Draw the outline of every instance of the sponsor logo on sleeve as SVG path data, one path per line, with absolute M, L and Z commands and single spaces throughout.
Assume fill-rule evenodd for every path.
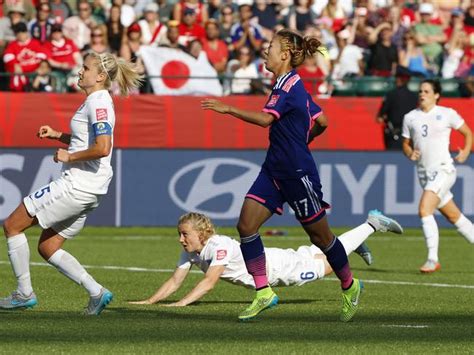
M 225 250 L 217 250 L 216 254 L 216 258 L 217 260 L 221 260 L 225 258 L 227 254 L 227 251 Z
M 279 99 L 280 95 L 272 95 L 270 98 L 270 99 L 267 105 L 269 107 L 274 107 L 277 103 Z
M 100 108 L 96 109 L 96 117 L 97 121 L 106 120 L 108 119 L 107 110 L 106 108 Z

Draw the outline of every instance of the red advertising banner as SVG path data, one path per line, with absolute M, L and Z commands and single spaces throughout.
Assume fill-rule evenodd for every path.
M 265 149 L 268 145 L 268 129 L 245 123 L 229 115 L 222 115 L 209 111 L 203 111 L 200 107 L 201 97 L 139 95 L 126 98 L 114 98 L 117 119 L 114 138 L 114 146 L 120 148 L 215 149 Z M 41 140 L 35 137 L 39 127 L 46 124 L 60 131 L 69 132 L 69 122 L 75 111 L 84 102 L 85 96 L 80 94 L 27 94 L 3 92 L 0 96 L 0 147 L 37 147 L 58 146 L 58 142 Z M 374 121 L 382 98 L 337 97 L 317 101 L 329 119 L 329 128 L 311 144 L 312 149 L 331 150 L 383 150 L 383 140 L 382 127 Z M 265 103 L 266 96 L 232 96 L 221 99 L 225 102 L 247 110 L 260 110 Z M 441 104 L 456 109 L 470 126 L 474 128 L 472 109 L 473 99 L 442 99 Z M 455 131 L 452 138 L 452 148 L 456 149 L 463 144 L 461 135 Z

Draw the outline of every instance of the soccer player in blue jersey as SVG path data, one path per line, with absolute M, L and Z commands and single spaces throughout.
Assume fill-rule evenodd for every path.
M 358 308 L 360 295 L 363 284 L 357 279 L 353 277 L 343 245 L 334 235 L 329 228 L 325 210 L 330 207 L 323 199 L 318 171 L 308 146 L 309 142 L 324 131 L 327 126 L 327 120 L 320 107 L 313 102 L 311 97 L 305 90 L 302 82 L 295 70 L 306 58 L 324 50 L 319 41 L 313 37 L 303 38 L 300 34 L 287 30 L 281 30 L 274 36 L 266 53 L 265 67 L 274 74 L 277 80 L 262 112 L 245 111 L 213 99 L 203 100 L 201 104 L 203 109 L 231 115 L 244 121 L 264 127 L 270 126 L 269 133 L 270 146 L 260 173 L 248 192 L 244 201 L 237 227 L 241 241 L 241 249 L 248 271 L 254 278 L 257 293 L 253 303 L 240 314 L 239 320 L 248 320 L 257 316 L 260 312 L 277 304 L 278 298 L 269 285 L 266 269 L 266 262 L 263 244 L 258 230 L 274 213 L 281 214 L 283 205 L 286 201 L 295 212 L 296 217 L 309 236 L 312 243 L 322 250 L 335 273 L 340 280 L 343 292 L 343 305 L 340 319 L 345 322 L 351 320 Z M 374 232 L 370 230 L 359 233 Z

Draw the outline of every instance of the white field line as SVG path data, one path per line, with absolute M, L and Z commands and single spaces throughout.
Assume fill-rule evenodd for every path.
M 427 325 L 400 325 L 395 324 L 391 325 L 381 325 L 382 327 L 395 328 L 429 328 L 429 326 Z
M 444 288 L 453 288 L 470 289 L 474 289 L 474 285 L 445 284 L 439 283 L 424 283 L 404 281 L 397 281 L 375 280 L 368 280 L 364 279 L 362 282 L 372 284 L 399 285 L 416 286 L 422 286 Z M 136 272 L 166 273 L 173 273 L 175 269 L 156 269 L 152 268 L 132 267 L 117 266 L 107 265 L 102 266 L 92 265 L 82 265 L 88 269 L 97 269 L 116 270 Z M 51 266 L 50 264 L 41 262 L 31 262 L 30 265 L 35 266 Z M 340 281 L 336 278 L 331 277 L 327 278 L 323 278 L 322 280 L 331 281 Z M 10 265 L 9 261 L 0 260 L 0 265 Z M 201 271 L 195 270 L 190 270 L 191 273 L 202 273 Z

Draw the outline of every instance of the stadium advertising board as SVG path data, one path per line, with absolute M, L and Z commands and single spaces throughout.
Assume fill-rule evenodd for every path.
M 265 156 L 265 151 L 179 150 L 116 150 L 114 157 L 115 176 L 108 195 L 104 197 L 99 208 L 91 214 L 88 223 L 92 225 L 154 226 L 161 225 L 173 225 L 179 216 L 187 211 L 198 211 L 208 214 L 219 225 L 234 225 L 238 217 L 243 197 L 257 175 Z M 418 202 L 421 191 L 416 176 L 414 165 L 397 152 L 315 152 L 314 156 L 319 166 L 325 200 L 332 205 L 329 216 L 332 226 L 345 226 L 356 225 L 364 221 L 368 210 L 377 208 L 396 218 L 405 226 L 420 226 L 417 211 Z M 46 184 L 61 172 L 59 165 L 54 163 L 49 149 L 26 149 L 20 150 L 4 149 L 0 155 L 0 223 L 17 205 L 23 196 Z M 474 160 L 472 155 L 467 163 L 457 166 L 458 178 L 453 190 L 456 202 L 467 216 L 474 218 Z M 296 225 L 292 211 L 286 206 L 283 216 L 274 216 L 266 225 Z M 445 220 L 439 217 L 437 221 L 446 226 Z

